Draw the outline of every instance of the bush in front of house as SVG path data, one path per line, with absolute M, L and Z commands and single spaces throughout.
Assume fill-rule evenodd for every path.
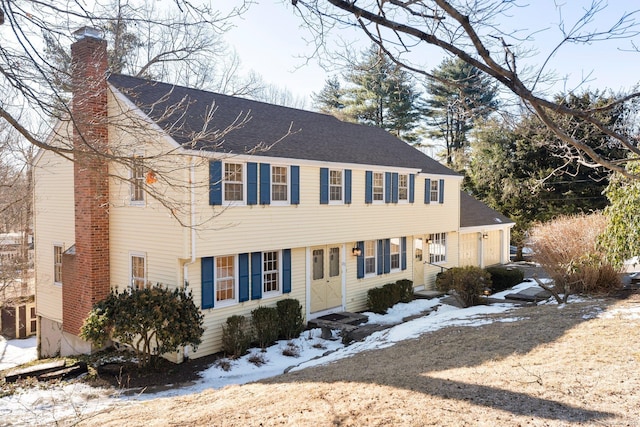
M 114 290 L 103 300 L 95 304 L 85 320 L 80 332 L 81 337 L 99 347 L 103 346 L 108 340 L 114 340 L 131 348 L 136 352 L 139 366 L 147 367 L 158 355 L 177 351 L 181 346 L 191 345 L 195 351 L 200 343 L 203 332 L 203 314 L 193 301 L 192 294 L 185 288 L 170 289 L 160 284 L 147 288 Z
M 452 293 L 458 301 L 464 307 L 468 307 L 479 304 L 482 301 L 481 296 L 484 292 L 485 288 L 491 288 L 492 283 L 490 274 L 482 268 L 473 266 L 468 266 L 464 267 L 456 267 L 445 271 L 437 276 L 436 281 L 436 286 L 439 291 L 443 292 Z
M 281 338 L 289 340 L 298 337 L 305 327 L 301 303 L 296 299 L 289 298 L 278 301 L 276 304 L 279 320 L 279 333 Z
M 252 340 L 249 321 L 243 315 L 234 315 L 227 318 L 226 322 L 222 327 L 223 331 L 222 338 L 222 349 L 228 357 L 235 359 L 240 357 L 246 353 Z
M 403 279 L 393 283 L 386 284 L 381 287 L 369 289 L 367 293 L 367 307 L 369 311 L 379 314 L 386 314 L 387 309 L 400 302 L 409 302 L 414 299 L 413 292 L 413 282 L 407 279 Z
M 257 344 L 263 351 L 277 340 L 279 333 L 279 317 L 277 307 L 265 307 L 261 306 L 251 311 L 252 324 Z
M 523 281 L 524 277 L 524 273 L 520 269 L 496 266 L 494 267 L 487 267 L 486 270 L 491 275 L 492 287 L 492 292 L 498 292 L 509 289 Z

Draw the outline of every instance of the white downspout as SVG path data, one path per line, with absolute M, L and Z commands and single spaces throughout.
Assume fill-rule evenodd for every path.
M 188 269 L 190 265 L 194 264 L 196 260 L 196 232 L 195 228 L 196 220 L 196 200 L 195 177 L 195 160 L 193 156 L 190 159 L 189 181 L 190 195 L 190 260 L 183 264 L 183 278 L 185 287 L 189 280 Z M 188 360 L 190 346 L 186 345 L 183 349 L 183 358 Z

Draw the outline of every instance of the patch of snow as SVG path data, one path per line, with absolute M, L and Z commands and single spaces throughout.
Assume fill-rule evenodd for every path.
M 12 368 L 32 361 L 37 359 L 36 341 L 36 337 L 32 337 L 24 339 L 20 339 L 6 340 L 4 337 L 0 336 L 0 371 Z
M 608 311 L 600 314 L 598 317 L 606 319 L 609 318 L 621 318 L 627 320 L 640 320 L 640 307 L 629 307 L 627 308 L 621 308 Z

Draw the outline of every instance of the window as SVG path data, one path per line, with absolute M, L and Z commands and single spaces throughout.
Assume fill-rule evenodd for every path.
M 421 238 L 417 238 L 414 240 L 415 256 L 416 261 L 423 261 L 423 239 Z
M 324 249 L 314 249 L 313 252 L 313 270 L 312 274 L 313 280 L 318 280 L 324 277 Z
M 398 200 L 401 201 L 408 201 L 408 192 L 409 194 L 408 188 L 409 184 L 408 183 L 408 175 L 404 174 L 400 174 L 398 177 Z
M 62 256 L 64 251 L 62 245 L 54 245 L 53 250 L 54 248 L 54 284 L 62 284 Z
M 263 294 L 271 293 L 280 291 L 280 280 L 279 257 L 279 253 L 275 250 L 270 252 L 263 252 Z
M 231 302 L 236 300 L 236 267 L 235 256 L 220 256 L 215 258 L 216 265 L 215 276 L 215 294 L 216 302 Z
M 373 201 L 384 201 L 384 173 L 378 172 L 373 172 Z
M 225 201 L 244 201 L 244 179 L 243 164 L 235 163 L 224 163 L 224 186 L 223 193 Z
M 146 259 L 144 255 L 131 255 L 131 286 L 135 289 L 142 289 L 147 286 L 146 271 Z
M 446 233 L 436 233 L 429 235 L 429 263 L 435 263 L 446 262 Z
M 339 247 L 331 247 L 329 250 L 329 277 L 335 277 L 340 275 L 340 251 Z
M 433 202 L 438 202 L 439 196 L 439 181 L 434 179 L 435 180 L 431 180 L 430 189 L 430 201 Z
M 377 270 L 376 269 L 376 241 L 366 241 L 364 246 L 365 268 L 365 275 L 376 274 Z
M 341 170 L 329 170 L 329 195 L 330 201 L 339 202 L 343 200 L 343 179 Z
M 141 156 L 134 155 L 131 160 L 130 179 L 130 202 L 137 203 L 144 202 L 144 169 L 143 160 Z
M 400 263 L 400 250 L 401 246 L 399 238 L 391 238 L 390 241 L 390 266 L 391 270 L 399 270 L 401 266 Z
M 271 183 L 272 201 L 279 201 L 284 202 L 288 201 L 288 168 L 283 166 L 272 166 L 271 175 Z

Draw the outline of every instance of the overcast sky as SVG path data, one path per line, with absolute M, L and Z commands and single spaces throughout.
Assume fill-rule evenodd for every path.
M 268 82 L 288 89 L 296 96 L 308 97 L 312 92 L 319 92 L 330 73 L 318 66 L 316 60 L 306 61 L 304 57 L 312 54 L 313 48 L 303 39 L 310 34 L 302 27 L 303 20 L 295 13 L 290 1 L 276 0 L 256 0 L 248 12 L 225 37 L 228 43 L 236 49 L 245 70 L 253 69 Z M 640 53 L 625 52 L 619 49 L 632 46 L 628 40 L 615 40 L 580 46 L 567 46 L 558 53 L 547 66 L 548 70 L 556 70 L 559 76 L 569 75 L 569 86 L 574 86 L 586 76 L 590 76 L 589 87 L 599 89 L 608 88 L 616 90 L 630 87 L 640 81 Z M 591 3 L 591 0 L 534 0 L 528 6 L 514 10 L 515 16 L 506 25 L 512 28 L 525 29 L 529 31 L 543 30 L 535 35 L 535 42 L 530 45 L 540 52 L 530 60 L 534 64 L 541 64 L 562 37 L 558 27 L 561 14 L 567 24 L 573 23 Z M 638 7 L 635 0 L 608 0 L 608 6 L 590 28 L 603 30 L 617 21 L 623 13 L 629 12 Z M 341 33 L 344 39 L 364 48 L 368 45 L 362 32 Z M 432 52 L 424 57 L 425 67 L 430 70 L 437 66 L 443 58 L 439 53 Z M 554 93 L 563 89 L 563 85 L 559 84 L 554 87 Z M 640 13 L 635 13 L 635 18 L 640 26 Z M 565 3 L 561 10 L 556 7 L 555 3 Z M 640 36 L 635 36 L 636 44 L 640 46 Z M 305 107 L 310 109 L 310 101 Z

